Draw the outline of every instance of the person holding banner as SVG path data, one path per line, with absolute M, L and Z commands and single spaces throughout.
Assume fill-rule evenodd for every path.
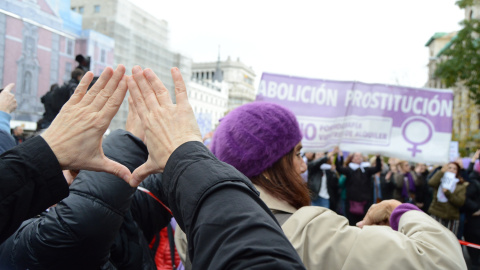
M 291 111 L 277 104 L 262 102 L 253 102 L 239 107 L 230 112 L 220 123 L 212 140 L 212 152 L 218 159 L 231 165 L 251 179 L 259 193 L 261 198 L 274 214 L 281 227 L 301 258 L 307 269 L 467 269 L 460 246 L 455 236 L 440 224 L 414 206 L 393 200 L 384 201 L 371 207 L 363 221 L 359 224 L 362 228 L 349 226 L 347 219 L 326 208 L 311 206 L 307 187 L 300 175 L 307 169 L 301 155 L 302 137 L 297 120 Z M 175 235 L 178 252 L 183 260 L 186 256 L 186 237 L 178 228 Z M 369 226 L 382 224 L 391 226 Z
M 436 172 L 434 176 L 430 180 L 428 184 L 435 190 L 433 200 L 428 211 L 433 218 L 453 232 L 455 234 L 457 234 L 460 222 L 460 208 L 464 205 L 466 196 L 466 191 L 468 184 L 460 175 L 460 166 L 454 161 L 444 165 L 441 170 Z
M 350 225 L 354 225 L 362 220 L 373 202 L 373 189 L 374 187 L 372 179 L 373 175 L 381 171 L 382 167 L 381 160 L 379 156 L 376 157 L 375 162 L 375 167 L 370 167 L 370 163 L 364 162 L 362 153 L 354 153 L 348 157 L 345 163 L 346 166 L 343 166 L 343 156 L 340 150 L 340 155 L 336 162 L 336 166 L 338 173 L 346 175 L 346 181 L 345 183 L 347 195 L 346 210 L 346 214 Z

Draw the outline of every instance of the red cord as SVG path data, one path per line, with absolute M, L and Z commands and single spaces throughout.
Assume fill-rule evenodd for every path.
M 460 240 L 459 241 L 461 245 L 465 245 L 465 246 L 474 248 L 479 249 L 480 249 L 480 245 L 471 243 L 469 242 L 464 241 Z
M 149 195 L 162 205 L 173 217 L 173 214 L 169 208 L 159 199 L 151 192 L 148 190 L 142 187 L 138 186 L 137 189 Z

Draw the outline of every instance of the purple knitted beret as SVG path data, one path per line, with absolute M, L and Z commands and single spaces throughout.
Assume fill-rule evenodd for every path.
M 231 165 L 248 177 L 253 177 L 258 175 L 271 166 L 282 157 L 290 151 L 299 143 L 302 138 L 298 123 L 293 113 L 289 110 L 279 105 L 265 102 L 252 102 L 239 107 L 233 110 L 223 118 L 214 134 L 211 147 L 211 151 L 218 159 Z

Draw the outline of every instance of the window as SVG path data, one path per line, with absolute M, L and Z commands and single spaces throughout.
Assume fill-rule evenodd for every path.
M 99 13 L 100 11 L 100 5 L 95 5 L 94 8 L 94 13 Z
M 65 72 L 63 78 L 64 81 L 66 81 L 70 80 L 71 76 L 72 68 L 72 63 L 70 62 L 66 62 L 65 65 Z
M 75 12 L 76 12 L 76 7 L 71 7 L 71 10 Z
M 67 38 L 66 41 L 66 51 L 65 51 L 67 55 L 72 55 L 74 54 L 73 49 L 73 40 Z
M 81 6 L 79 7 L 78 8 L 78 13 L 83 14 L 84 12 L 84 8 L 85 7 Z
M 106 61 L 106 53 L 104 49 L 101 49 L 100 60 L 101 63 L 105 63 Z

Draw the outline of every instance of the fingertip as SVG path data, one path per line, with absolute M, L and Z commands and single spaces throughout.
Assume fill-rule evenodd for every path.
M 132 74 L 137 74 L 141 72 L 142 70 L 142 69 L 139 65 L 135 65 L 132 69 Z
M 106 67 L 102 73 L 102 75 L 104 74 L 110 77 L 113 73 L 114 72 L 112 67 Z M 87 74 L 90 73 L 93 75 L 94 74 L 90 71 L 88 72 L 87 73 Z
M 155 75 L 155 73 L 149 68 L 148 68 L 144 70 L 143 73 L 145 77 L 149 80 L 151 80 Z
M 125 66 L 122 64 L 118 64 L 116 70 L 124 70 L 125 72 Z

